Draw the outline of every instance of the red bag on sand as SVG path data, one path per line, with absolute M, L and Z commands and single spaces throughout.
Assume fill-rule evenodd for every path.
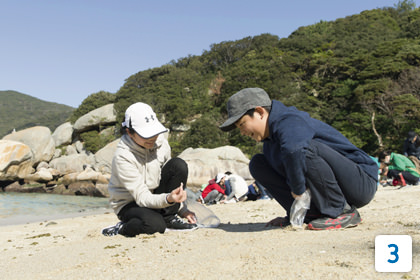
M 403 174 L 399 174 L 400 179 L 394 178 L 392 182 L 392 185 L 395 186 L 401 185 L 402 186 L 406 186 L 406 184 L 405 180 L 402 175 Z

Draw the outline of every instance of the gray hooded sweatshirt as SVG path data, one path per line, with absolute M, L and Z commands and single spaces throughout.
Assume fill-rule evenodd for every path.
M 153 194 L 153 190 L 159 186 L 161 171 L 162 167 L 171 157 L 171 150 L 168 142 L 163 134 L 160 134 L 153 148 L 149 149 L 144 148 L 135 143 L 126 133 L 122 137 L 116 149 L 112 162 L 112 172 L 108 188 L 110 196 L 110 204 L 114 211 L 117 215 L 124 206 L 134 201 L 141 207 L 145 207 L 154 209 L 165 208 L 172 205 L 168 203 L 166 199 L 167 193 L 159 194 Z M 180 207 L 179 214 L 182 215 L 187 210 L 186 207 Z

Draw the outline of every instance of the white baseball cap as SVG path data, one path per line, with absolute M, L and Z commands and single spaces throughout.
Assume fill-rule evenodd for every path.
M 225 176 L 226 178 L 226 174 L 224 173 L 218 173 L 216 177 L 216 183 L 219 183 Z
M 151 107 L 147 104 L 140 102 L 132 104 L 128 107 L 125 113 L 125 119 L 122 125 L 123 127 L 132 128 L 143 138 L 147 139 L 155 136 L 162 133 L 167 132 L 167 129 L 161 124 L 157 118 L 155 113 Z

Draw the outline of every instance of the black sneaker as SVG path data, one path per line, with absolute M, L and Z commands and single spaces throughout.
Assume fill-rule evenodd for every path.
M 308 228 L 312 230 L 324 230 L 344 228 L 353 227 L 357 226 L 361 222 L 361 218 L 359 213 L 355 207 L 353 207 L 349 210 L 345 211 L 340 215 L 336 218 L 332 218 L 326 217 L 316 219 L 312 221 L 308 224 Z
M 183 220 L 176 216 L 174 216 L 174 217 L 166 222 L 166 225 L 169 230 L 185 230 L 185 231 L 197 229 L 197 224 L 192 224 L 184 222 Z
M 122 222 L 118 222 L 116 225 L 112 226 L 102 229 L 102 234 L 106 236 L 111 236 L 118 235 L 121 228 L 123 224 Z

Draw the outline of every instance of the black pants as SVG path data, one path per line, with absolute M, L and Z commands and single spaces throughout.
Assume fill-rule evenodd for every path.
M 310 189 L 311 193 L 311 205 L 306 217 L 305 222 L 321 216 L 327 216 L 334 218 L 342 213 L 346 202 L 349 204 L 359 208 L 369 203 L 375 195 L 377 188 L 377 182 L 366 173 L 355 163 L 337 152 L 328 146 L 313 140 L 306 151 L 306 187 Z M 252 176 L 267 189 L 286 211 L 289 217 L 291 206 L 294 200 L 291 194 L 291 190 L 287 183 L 287 179 L 272 168 L 266 159 L 263 154 L 257 154 L 250 160 L 250 171 Z
M 419 177 L 414 176 L 414 175 L 407 171 L 401 171 L 393 169 L 392 169 L 388 171 L 387 176 L 389 178 L 393 178 L 400 179 L 399 174 L 401 173 L 403 177 L 407 184 L 414 185 L 418 183 L 419 181 Z
M 130 238 L 142 233 L 151 234 L 158 232 L 164 233 L 166 226 L 166 222 L 174 217 L 179 210 L 180 204 L 176 203 L 166 208 L 158 209 L 154 209 L 138 206 L 135 201 L 134 201 L 124 206 L 118 214 L 118 217 L 124 224 L 119 233 Z M 168 193 L 180 186 L 182 181 L 185 190 L 188 174 L 188 167 L 185 161 L 179 158 L 173 158 L 164 165 L 161 171 L 161 180 L 159 186 L 154 190 L 154 194 Z

